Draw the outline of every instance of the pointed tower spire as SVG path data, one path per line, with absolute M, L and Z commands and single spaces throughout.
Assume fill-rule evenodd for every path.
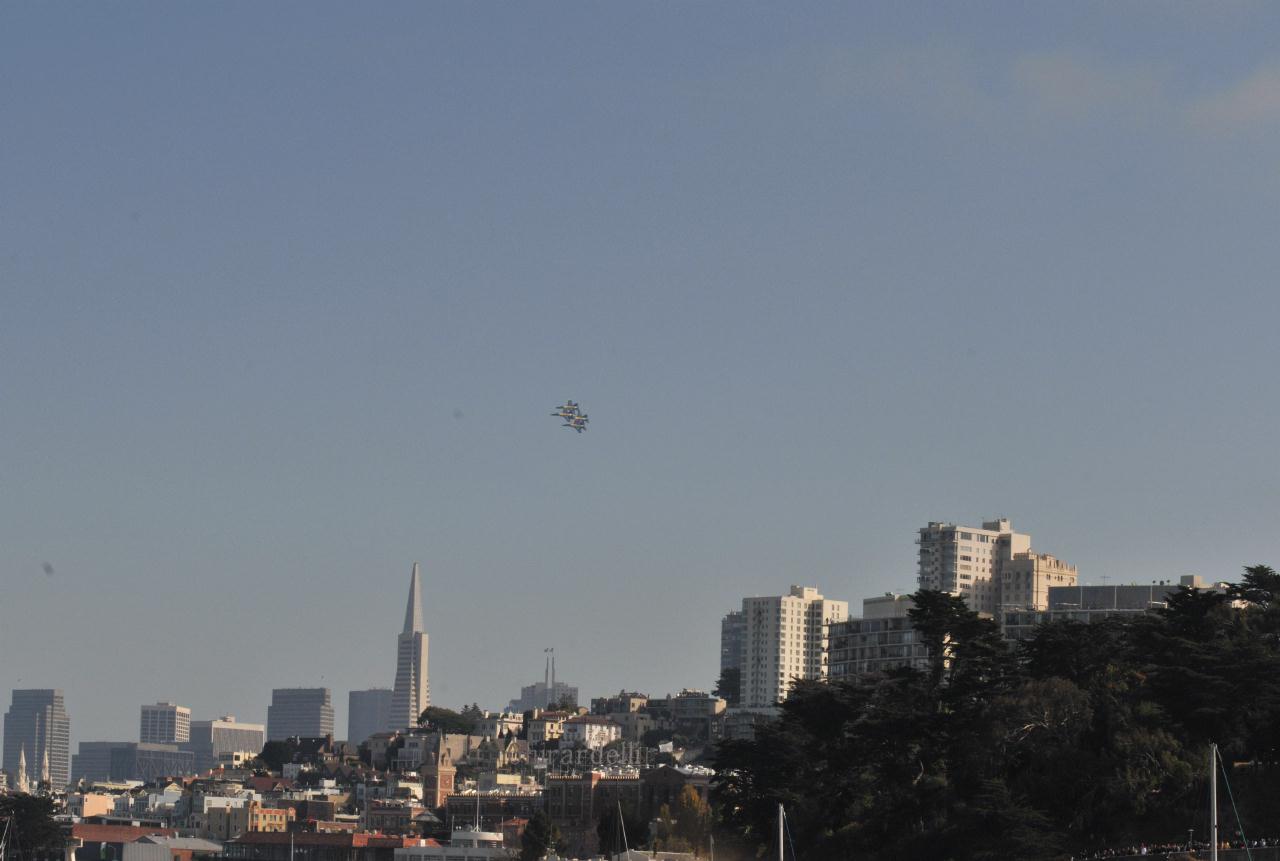
M 421 602 L 421 591 L 419 563 L 415 562 L 412 567 L 410 587 L 406 609 L 403 633 L 412 633 L 424 631 L 423 616 Z
M 26 793 L 29 789 L 26 767 L 25 743 L 20 748 L 16 779 L 16 788 L 19 793 Z

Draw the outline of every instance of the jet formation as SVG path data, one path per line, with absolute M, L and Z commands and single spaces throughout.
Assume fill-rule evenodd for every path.
M 568 400 L 565 405 L 559 407 L 550 415 L 563 419 L 562 427 L 571 428 L 580 434 L 585 430 L 588 423 L 588 415 L 582 412 L 578 403 Z

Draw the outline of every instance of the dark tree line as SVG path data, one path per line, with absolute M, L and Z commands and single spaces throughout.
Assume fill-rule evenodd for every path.
M 727 741 L 717 749 L 715 795 L 722 843 L 735 842 L 750 854 L 773 840 L 778 802 L 787 808 L 790 836 L 800 857 L 887 859 L 1057 859 L 1110 846 L 1174 840 L 1207 818 L 1207 745 L 1216 741 L 1227 764 L 1245 830 L 1270 831 L 1280 817 L 1280 639 L 1280 576 L 1267 566 L 1253 566 L 1226 593 L 1182 588 L 1157 612 L 1092 624 L 1065 621 L 1040 627 L 1033 638 L 1013 648 L 1003 641 L 994 622 L 978 617 L 960 599 L 939 592 L 918 591 L 911 617 L 931 656 L 927 671 L 903 669 L 868 682 L 799 683 L 783 706 L 781 719 L 761 729 L 754 741 Z M 1224 837 L 1230 812 L 1223 798 Z

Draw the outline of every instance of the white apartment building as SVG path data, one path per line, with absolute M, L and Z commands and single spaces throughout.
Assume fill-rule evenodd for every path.
M 792 585 L 788 595 L 743 598 L 742 614 L 745 619 L 745 630 L 741 684 L 742 705 L 748 708 L 771 707 L 786 699 L 793 681 L 825 678 L 827 674 L 828 625 L 848 619 L 848 602 L 825 599 L 816 588 Z
M 997 617 L 1004 608 L 1044 609 L 1047 605 L 1047 591 L 1049 587 L 1073 585 L 1079 581 L 1076 568 L 1050 555 L 1032 553 L 1031 536 L 1013 531 L 1009 519 L 982 522 L 981 528 L 932 521 L 918 532 L 918 584 L 920 588 L 942 591 L 963 597 L 971 610 Z
M 139 742 L 143 743 L 166 744 L 178 744 L 190 741 L 191 712 L 189 708 L 166 702 L 162 702 L 152 705 L 141 705 Z

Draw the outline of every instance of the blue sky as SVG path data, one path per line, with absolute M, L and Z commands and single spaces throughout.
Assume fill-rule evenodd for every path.
M 134 737 L 139 703 L 175 699 L 204 717 L 226 712 L 264 720 L 271 687 L 320 684 L 334 688 L 343 733 L 347 690 L 389 684 L 411 562 L 423 562 L 435 701 L 500 705 L 541 674 L 541 649 L 556 647 L 562 675 L 590 697 L 624 686 L 658 694 L 715 682 L 719 617 L 743 597 L 807 583 L 846 600 L 914 587 L 913 529 L 932 519 L 973 522 L 1002 514 L 1093 582 L 1235 575 L 1243 564 L 1276 561 L 1275 336 L 1280 198 L 1280 9 L 1266 3 L 1093 3 L 1089 4 L 428 4 L 8 5 L 0 9 L 0 542 L 0 687 L 63 687 L 77 740 Z M 547 414 L 568 396 L 584 403 L 593 427 L 579 437 Z

